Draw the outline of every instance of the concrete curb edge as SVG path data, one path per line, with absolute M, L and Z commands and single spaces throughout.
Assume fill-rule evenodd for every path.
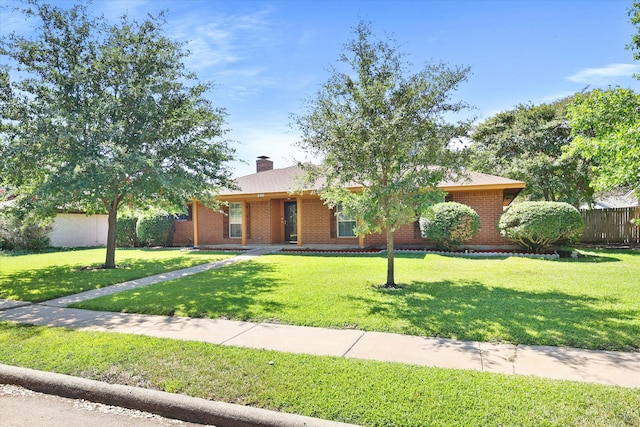
M 300 426 L 317 427 L 345 427 L 353 425 L 257 408 L 214 401 L 154 390 L 114 384 L 60 374 L 0 364 L 0 383 L 18 385 L 34 391 L 70 398 L 87 400 L 93 402 L 139 410 L 156 414 L 167 418 L 171 418 L 193 423 L 212 424 L 218 427 L 296 427 Z

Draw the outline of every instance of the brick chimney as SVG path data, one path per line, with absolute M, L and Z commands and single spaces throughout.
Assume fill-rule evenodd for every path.
M 265 171 L 273 170 L 273 161 L 269 160 L 269 156 L 259 156 L 257 161 L 256 162 L 257 173 Z

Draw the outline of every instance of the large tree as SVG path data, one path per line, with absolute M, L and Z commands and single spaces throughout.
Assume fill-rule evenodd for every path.
M 596 175 L 595 186 L 600 189 L 609 189 L 620 186 L 632 187 L 640 193 L 640 95 L 630 89 L 620 88 L 610 88 L 606 90 L 595 90 L 577 97 L 568 110 L 575 138 L 571 147 L 570 153 L 578 153 L 594 162 L 594 171 Z M 634 60 L 640 60 L 640 1 L 634 0 L 628 11 L 630 21 L 637 29 L 626 49 L 633 51 Z M 635 74 L 636 78 L 640 79 L 640 74 Z
M 563 155 L 563 148 L 568 146 L 572 141 L 571 130 L 567 117 L 567 105 L 572 98 L 567 98 L 551 104 L 521 104 L 510 110 L 499 113 L 478 125 L 472 134 L 473 142 L 469 150 L 470 167 L 479 171 L 501 175 L 527 182 L 527 189 L 522 193 L 534 200 L 561 201 L 576 205 L 583 201 L 590 201 L 594 193 L 590 186 L 590 167 L 589 162 L 577 155 L 573 156 Z
M 422 70 L 412 74 L 395 47 L 390 42 L 374 40 L 369 24 L 360 23 L 355 30 L 355 38 L 347 43 L 339 61 L 345 68 L 345 72 L 334 68 L 330 78 L 306 105 L 306 114 L 294 115 L 294 120 L 303 135 L 299 145 L 322 159 L 322 165 L 317 168 L 308 167 L 310 181 L 322 175 L 323 186 L 318 192 L 329 206 L 338 206 L 358 218 L 357 234 L 365 234 L 376 231 L 386 233 L 388 260 L 386 287 L 396 287 L 394 273 L 394 233 L 401 225 L 413 222 L 426 207 L 443 199 L 443 194 L 435 188 L 441 180 L 453 174 L 455 154 L 447 148 L 451 140 L 466 134 L 469 122 L 447 123 L 445 118 L 468 107 L 464 103 L 451 101 L 452 94 L 467 77 L 470 70 L 466 67 L 450 68 L 442 64 L 427 64 Z M 350 192 L 346 187 L 360 187 L 362 191 Z
M 595 90 L 577 97 L 569 109 L 571 124 L 575 137 L 572 143 L 570 152 L 580 154 L 593 162 L 596 176 L 594 183 L 598 189 L 609 189 L 619 186 L 630 187 L 640 191 L 640 95 L 629 89 L 616 88 L 605 90 Z
M 229 170 L 224 164 L 233 157 L 233 151 L 221 137 L 224 133 L 224 111 L 213 106 L 205 96 L 211 87 L 185 69 L 184 60 L 188 53 L 183 44 L 165 36 L 163 15 L 150 16 L 142 22 L 132 21 L 124 14 L 116 24 L 109 24 L 103 17 L 91 18 L 84 4 L 65 9 L 29 0 L 21 10 L 26 20 L 39 22 L 34 36 L 29 38 L 13 33 L 1 40 L 0 53 L 8 66 L 0 71 L 1 89 L 0 184 L 9 183 L 26 199 L 57 209 L 84 209 L 87 213 L 108 212 L 109 223 L 105 267 L 115 267 L 116 223 L 118 209 L 125 203 L 140 207 L 163 205 L 175 210 L 192 198 L 206 198 L 215 186 L 229 183 Z

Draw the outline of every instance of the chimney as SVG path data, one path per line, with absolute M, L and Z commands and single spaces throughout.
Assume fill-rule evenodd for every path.
M 265 171 L 273 170 L 273 161 L 269 160 L 269 156 L 259 156 L 257 162 L 256 160 L 257 173 Z

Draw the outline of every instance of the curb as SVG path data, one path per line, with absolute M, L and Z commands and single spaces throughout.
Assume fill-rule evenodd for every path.
M 166 417 L 194 423 L 209 424 L 219 427 L 348 427 L 353 425 L 293 414 L 284 413 L 263 409 L 214 401 L 159 391 L 108 383 L 66 375 L 0 364 L 0 383 L 18 385 L 34 391 L 70 398 L 87 400 L 108 405 L 124 407 L 152 413 Z

